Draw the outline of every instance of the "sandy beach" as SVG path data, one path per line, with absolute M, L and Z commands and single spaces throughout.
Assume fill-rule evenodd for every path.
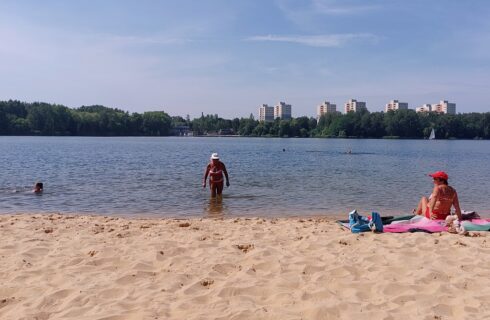
M 409 234 L 353 234 L 339 226 L 330 218 L 253 218 L 149 219 L 75 215 L 19 215 L 0 215 L 0 319 L 276 319 L 490 319 L 490 238 L 484 233 L 474 233 L 467 237 L 448 233 L 436 234 L 417 233 Z

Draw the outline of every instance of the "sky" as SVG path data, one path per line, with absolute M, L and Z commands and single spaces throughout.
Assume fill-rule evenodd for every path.
M 409 103 L 409 108 L 445 100 L 456 103 L 457 113 L 490 111 L 490 2 L 486 0 L 301 0 L 153 0 L 91 0 L 77 1 L 55 0 L 0 0 L 0 100 L 41 101 L 75 107 L 98 104 L 134 112 L 163 110 L 173 116 L 216 114 L 224 118 L 247 117 L 252 113 L 257 117 L 259 106 L 263 104 L 276 105 L 280 100 L 291 104 L 293 117 L 315 116 L 317 106 L 325 101 L 337 104 L 337 110 L 343 110 L 344 103 L 351 98 L 366 102 L 369 111 L 382 111 L 386 103 L 393 99 Z

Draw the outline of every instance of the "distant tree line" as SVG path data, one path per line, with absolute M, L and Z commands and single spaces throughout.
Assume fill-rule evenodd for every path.
M 61 105 L 42 103 L 27 103 L 11 100 L 0 102 L 0 135 L 62 135 L 85 136 L 163 136 L 171 135 L 172 119 L 167 113 L 162 111 L 144 112 L 143 114 L 135 113 L 130 114 L 124 111 L 98 105 L 81 107 L 76 109 L 72 109 Z
M 426 113 L 417 113 L 413 110 L 404 110 L 390 111 L 386 113 L 382 112 L 375 112 L 371 113 L 365 110 L 360 112 L 353 112 L 345 114 L 328 114 L 320 118 L 316 129 L 314 130 L 313 135 L 317 136 L 334 137 L 361 137 L 380 138 L 384 137 L 403 138 L 427 138 L 430 134 L 431 130 L 435 129 L 437 139 L 449 139 L 453 138 L 462 139 L 490 139 L 490 112 L 484 113 L 469 113 L 453 115 L 432 112 Z
M 61 105 L 42 103 L 28 103 L 10 100 L 0 102 L 0 135 L 61 135 L 84 136 L 163 136 L 174 135 L 177 128 L 185 128 L 197 135 L 218 134 L 222 132 L 244 136 L 271 137 L 346 137 L 369 138 L 424 138 L 429 136 L 432 129 L 436 129 L 436 137 L 440 139 L 456 138 L 461 139 L 490 139 L 490 113 L 471 113 L 452 115 L 433 113 L 417 113 L 413 110 L 402 110 L 385 112 L 370 112 L 366 110 L 344 114 L 336 113 L 329 113 L 317 120 L 313 118 L 301 117 L 285 120 L 276 119 L 272 122 L 259 122 L 251 115 L 247 118 L 222 119 L 217 115 L 203 115 L 192 120 L 176 116 L 172 117 L 163 111 L 156 111 L 140 113 L 129 113 L 122 110 L 96 105 L 72 109 Z

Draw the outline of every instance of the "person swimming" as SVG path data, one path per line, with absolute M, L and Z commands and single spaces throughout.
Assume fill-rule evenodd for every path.
M 33 191 L 35 193 L 42 193 L 43 191 L 43 183 L 41 182 L 36 182 Z

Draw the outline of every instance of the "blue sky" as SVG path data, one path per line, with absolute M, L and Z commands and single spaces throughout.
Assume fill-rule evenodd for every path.
M 296 1 L 292 0 L 126 1 L 105 0 L 67 1 L 0 1 L 0 100 L 42 101 L 76 107 L 83 105 L 100 104 L 134 112 L 163 110 L 172 115 L 198 117 L 202 112 L 219 115 L 226 118 L 257 115 L 258 105 L 285 101 L 293 105 L 293 116 L 314 116 L 317 105 L 326 100 L 336 104 L 339 110 L 350 97 L 366 102 L 369 111 L 380 111 L 391 98 L 407 102 L 411 108 L 445 99 L 456 103 L 458 112 L 490 112 L 490 2 L 485 0 L 371 0 L 312 0 Z

